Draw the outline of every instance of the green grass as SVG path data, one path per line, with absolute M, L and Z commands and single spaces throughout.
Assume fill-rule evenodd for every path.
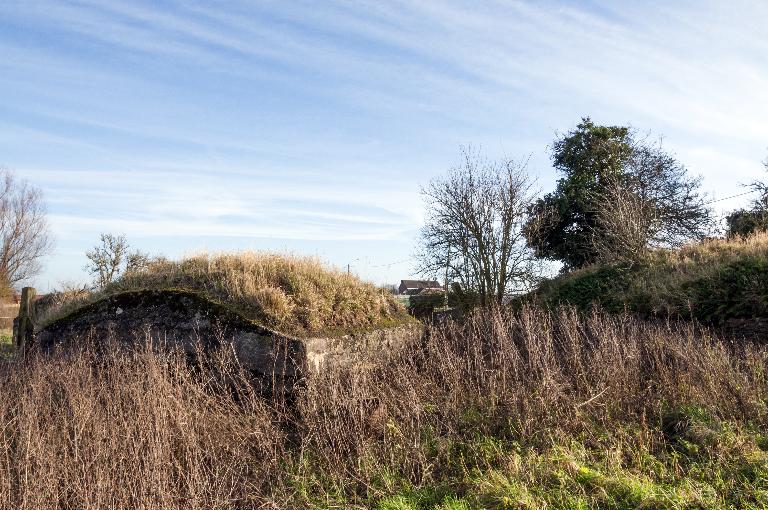
M 626 316 L 589 315 L 562 310 L 556 323 L 527 310 L 511 315 L 485 313 L 486 322 L 475 317 L 454 338 L 433 328 L 427 348 L 437 356 L 423 361 L 412 375 L 388 376 L 385 383 L 370 394 L 383 401 L 388 391 L 394 392 L 387 404 L 391 416 L 379 436 L 348 436 L 344 441 L 307 445 L 337 457 L 331 462 L 307 453 L 301 469 L 290 472 L 292 494 L 303 494 L 285 506 L 300 508 L 448 509 L 768 509 L 768 406 L 763 345 L 733 352 L 698 335 L 695 325 L 661 325 Z M 319 432 L 329 430 L 330 421 L 338 419 L 337 435 L 349 429 L 349 420 L 325 400 L 316 412 L 324 417 Z M 430 382 L 419 391 L 409 385 L 422 378 Z M 482 350 L 465 335 L 483 336 Z M 571 392 L 588 381 L 587 389 L 577 398 Z M 332 395 L 347 395 L 357 387 L 352 382 L 346 391 L 334 391 Z M 407 402 L 407 413 L 398 407 L 401 400 Z M 520 395 L 518 400 L 503 396 L 509 392 Z M 349 405 L 347 398 L 340 396 L 338 402 Z M 405 385 L 409 391 L 390 390 Z M 535 338 L 552 339 L 540 344 Z
M 0 358 L 8 358 L 15 352 L 15 348 L 13 344 L 13 331 L 9 329 L 5 330 L 0 330 Z
M 721 431 L 707 442 L 698 444 L 672 438 L 653 437 L 633 443 L 633 427 L 603 432 L 602 441 L 596 444 L 570 437 L 554 438 L 547 448 L 522 445 L 514 441 L 504 442 L 492 437 L 482 437 L 446 447 L 463 451 L 464 455 L 452 456 L 436 455 L 430 482 L 418 487 L 405 479 L 395 480 L 369 489 L 382 495 L 362 505 L 380 510 L 576 509 L 762 509 L 768 506 L 768 454 L 759 445 L 761 441 L 759 432 L 741 429 L 734 424 L 719 424 Z M 319 490 L 325 500 L 304 499 L 300 505 L 318 508 L 341 508 L 354 506 L 352 502 L 338 499 L 328 505 L 327 496 L 330 490 Z M 492 459 L 487 456 L 488 443 L 495 445 Z
M 662 317 L 695 319 L 707 324 L 721 325 L 732 319 L 752 319 L 756 317 L 768 317 L 768 234 L 760 233 L 744 240 L 713 240 L 676 250 L 657 250 L 641 263 L 615 263 L 599 264 L 571 272 L 544 283 L 538 291 L 522 300 L 534 300 L 547 306 L 568 303 L 586 311 L 596 306 L 612 313 L 631 311 L 649 317 Z

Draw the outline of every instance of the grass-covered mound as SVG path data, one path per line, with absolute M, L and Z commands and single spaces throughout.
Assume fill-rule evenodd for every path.
M 325 266 L 315 258 L 255 252 L 213 254 L 199 254 L 176 261 L 162 259 L 154 261 L 142 270 L 129 272 L 99 292 L 67 304 L 47 317 L 45 321 L 50 322 L 73 309 L 107 296 L 127 291 L 178 289 L 194 291 L 209 299 L 235 310 L 246 318 L 284 333 L 301 336 L 320 334 L 338 335 L 397 325 L 411 320 L 403 307 L 393 296 L 354 276 Z
M 610 312 L 618 313 L 626 310 L 648 316 L 696 319 L 708 324 L 721 325 L 730 319 L 768 317 L 768 233 L 759 233 L 748 238 L 731 240 L 717 239 L 687 246 L 679 250 L 659 250 L 652 252 L 644 262 L 631 264 L 625 263 L 600 264 L 574 271 L 546 282 L 532 295 L 525 298 L 549 306 L 566 303 L 585 309 L 598 306 Z

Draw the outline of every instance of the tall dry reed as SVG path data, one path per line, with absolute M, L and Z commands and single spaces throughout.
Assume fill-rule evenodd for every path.
M 106 357 L 83 351 L 62 356 L 5 362 L 0 373 L 0 502 L 3 508 L 36 509 L 63 508 L 229 508 L 236 502 L 247 501 L 251 494 L 260 493 L 272 477 L 282 454 L 284 433 L 278 429 L 270 408 L 243 383 L 234 364 L 220 360 L 206 367 L 190 366 L 182 353 L 159 353 L 149 350 L 117 351 Z M 226 393 L 219 383 L 225 376 L 228 383 Z
M 699 406 L 718 417 L 765 426 L 768 422 L 768 349 L 763 345 L 735 344 L 718 340 L 706 330 L 690 324 L 645 322 L 625 316 L 583 315 L 566 308 L 553 312 L 528 307 L 517 313 L 495 309 L 478 312 L 464 324 L 450 323 L 431 326 L 421 348 L 392 353 L 366 369 L 345 367 L 325 372 L 311 382 L 301 400 L 305 447 L 323 472 L 337 473 L 341 491 L 370 491 L 384 472 L 395 473 L 418 485 L 438 484 L 444 466 L 451 465 L 452 448 L 480 437 L 492 437 L 542 448 L 573 438 L 597 442 L 624 425 L 638 426 L 648 441 L 664 440 L 659 434 L 671 412 L 683 406 Z
M 469 445 L 486 436 L 544 450 L 571 437 L 600 444 L 607 432 L 630 424 L 638 434 L 631 441 L 662 442 L 665 415 L 678 406 L 697 405 L 718 417 L 765 426 L 768 422 L 768 350 L 764 346 L 726 343 L 693 326 L 643 322 L 629 317 L 581 316 L 569 309 L 550 312 L 531 308 L 516 312 L 482 310 L 462 324 L 447 323 L 430 326 L 423 341 L 394 350 L 358 366 L 331 368 L 307 380 L 290 402 L 278 401 L 254 393 L 234 361 L 224 354 L 202 364 L 189 363 L 183 355 L 140 349 L 98 356 L 88 351 L 4 362 L 0 368 L 0 506 L 7 508 L 296 508 L 320 505 L 331 507 L 365 507 L 406 483 L 415 488 L 445 483 L 456 470 L 467 470 L 478 461 Z

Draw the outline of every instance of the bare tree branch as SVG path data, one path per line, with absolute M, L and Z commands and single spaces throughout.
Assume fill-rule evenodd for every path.
M 7 170 L 0 170 L 0 273 L 11 286 L 38 274 L 41 270 L 40 259 L 51 252 L 53 245 L 53 239 L 48 226 L 42 192 L 24 180 L 17 179 L 13 173 Z
M 95 284 L 98 288 L 102 288 L 115 280 L 122 271 L 123 262 L 127 255 L 129 246 L 127 241 L 124 235 L 114 235 L 103 232 L 100 236 L 100 245 L 95 246 L 93 249 L 86 252 L 86 257 L 90 260 L 90 264 L 84 268 L 93 275 L 95 280 Z
M 540 274 L 540 265 L 526 244 L 522 231 L 534 195 L 533 184 L 525 172 L 525 165 L 520 165 L 511 160 L 489 161 L 470 148 L 462 148 L 462 161 L 443 178 L 433 180 L 422 192 L 427 208 L 427 220 L 421 232 L 421 246 L 418 254 L 420 273 L 438 277 L 448 271 L 449 279 L 459 282 L 463 288 L 478 292 L 482 303 L 493 301 L 500 302 L 508 293 L 528 290 L 536 281 Z

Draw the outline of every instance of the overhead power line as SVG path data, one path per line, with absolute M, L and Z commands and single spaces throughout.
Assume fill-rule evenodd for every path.
M 412 260 L 412 257 L 410 257 L 405 259 L 385 264 L 373 265 L 368 267 L 374 268 L 387 267 L 387 268 L 392 266 Z
M 702 205 L 707 205 L 727 200 L 750 194 L 756 192 L 755 190 L 751 190 L 751 191 L 744 192 L 739 194 L 714 200 L 707 202 L 706 202 Z

